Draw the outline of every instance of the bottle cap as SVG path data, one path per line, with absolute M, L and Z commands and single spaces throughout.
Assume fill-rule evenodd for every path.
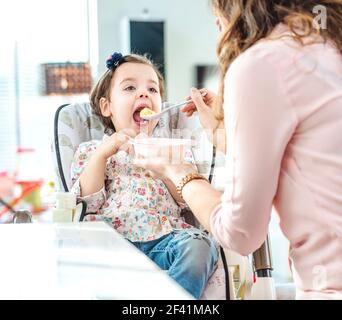
M 30 211 L 28 210 L 17 210 L 13 217 L 13 223 L 31 223 L 32 221 L 32 215 Z

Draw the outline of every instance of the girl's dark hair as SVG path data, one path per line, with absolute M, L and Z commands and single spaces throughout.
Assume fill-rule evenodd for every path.
M 123 56 L 118 66 L 107 70 L 100 78 L 93 88 L 90 93 L 90 104 L 96 115 L 98 115 L 105 128 L 105 132 L 111 131 L 115 131 L 115 129 L 111 119 L 111 117 L 104 117 L 101 112 L 100 103 L 100 99 L 103 97 L 110 100 L 110 95 L 113 76 L 117 68 L 121 65 L 128 62 L 145 64 L 152 67 L 156 73 L 159 80 L 159 91 L 163 99 L 165 93 L 164 84 L 164 80 L 156 65 L 148 58 L 145 56 L 134 54 L 128 54 L 130 55 Z
M 222 36 L 217 48 L 217 53 L 220 63 L 221 75 L 219 93 L 215 109 L 216 116 L 219 120 L 223 120 L 223 105 L 224 77 L 230 65 L 234 59 L 262 38 L 268 37 L 278 23 L 285 23 L 293 33 L 293 38 L 303 44 L 303 38 L 310 35 L 321 35 L 324 41 L 331 40 L 342 55 L 342 0 L 211 0 L 212 5 L 215 13 L 223 18 L 228 24 L 227 30 Z M 315 18 L 318 11 L 323 9 L 326 11 L 327 23 L 327 28 L 321 28 Z

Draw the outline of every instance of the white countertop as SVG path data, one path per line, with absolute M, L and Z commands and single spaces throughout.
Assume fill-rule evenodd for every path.
M 10 224 L 0 225 L 0 299 L 148 299 L 193 299 L 190 295 L 147 257 L 133 246 L 112 228 L 104 222 L 85 222 L 81 223 L 49 224 L 43 223 L 21 224 Z

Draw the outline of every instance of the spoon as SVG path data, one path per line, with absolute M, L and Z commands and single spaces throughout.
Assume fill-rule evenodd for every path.
M 154 120 L 159 118 L 164 114 L 172 109 L 179 107 L 180 107 L 189 103 L 192 102 L 192 99 L 190 99 L 179 103 L 173 104 L 169 102 L 163 102 L 162 107 L 169 106 L 164 109 L 159 113 L 156 113 L 150 109 L 146 108 L 140 111 L 140 117 L 145 120 Z M 205 97 L 207 93 L 205 91 L 203 94 L 202 92 L 202 97 Z M 168 105 L 172 104 L 171 105 L 171 106 Z

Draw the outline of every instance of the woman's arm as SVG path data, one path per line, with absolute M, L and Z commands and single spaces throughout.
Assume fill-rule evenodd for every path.
M 184 186 L 182 191 L 182 195 L 185 201 L 198 220 L 207 231 L 211 232 L 210 219 L 211 214 L 217 206 L 221 203 L 221 199 L 222 193 L 217 190 L 207 181 L 203 180 L 196 179 L 191 181 Z
M 225 189 L 220 206 L 213 211 L 210 218 L 210 229 L 217 240 L 224 246 L 244 255 L 249 254 L 259 248 L 265 239 L 267 234 L 274 199 L 277 194 L 281 166 L 286 148 L 296 128 L 298 122 L 292 102 L 286 92 L 287 86 L 277 66 L 267 58 L 259 57 L 252 51 L 244 54 L 235 60 L 229 69 L 225 81 L 225 125 L 229 139 L 226 160 L 226 180 Z
M 182 194 L 183 199 L 179 196 L 176 190 L 175 185 L 186 175 L 185 170 L 182 175 L 180 170 L 178 171 L 179 175 L 174 175 L 174 178 L 169 180 L 170 187 L 173 188 L 174 192 L 177 196 L 177 202 L 184 202 L 188 205 L 190 209 L 195 215 L 198 220 L 205 229 L 210 232 L 210 218 L 211 214 L 217 206 L 221 203 L 221 199 L 222 193 L 216 190 L 208 181 L 200 179 L 196 179 L 192 180 L 183 187 Z
M 197 168 L 192 164 L 170 165 L 165 165 L 162 160 L 154 159 L 155 160 L 147 159 L 140 159 L 142 158 L 134 160 L 136 164 L 149 170 L 153 171 L 156 175 L 162 179 L 167 186 L 170 192 L 177 202 L 186 202 L 189 207 L 196 217 L 205 228 L 210 232 L 210 216 L 214 209 L 220 204 L 222 192 L 217 191 L 207 180 L 192 180 L 185 185 L 182 190 L 182 194 L 183 200 L 178 194 L 176 190 L 176 185 L 178 185 L 182 178 L 191 173 L 197 173 Z

